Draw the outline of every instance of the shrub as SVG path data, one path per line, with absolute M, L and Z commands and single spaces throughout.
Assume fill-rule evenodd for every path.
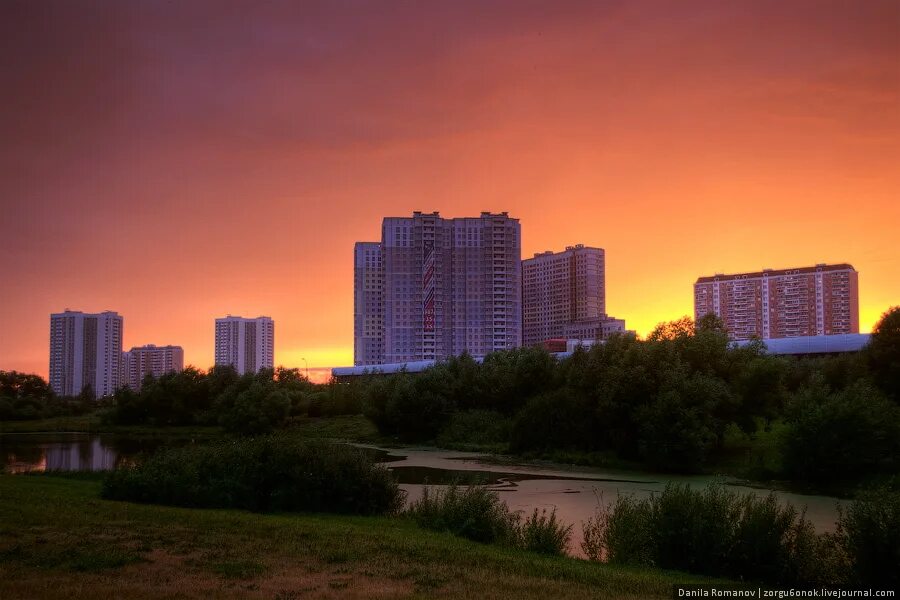
M 694 573 L 779 584 L 842 583 L 841 559 L 831 538 L 815 534 L 809 521 L 792 506 L 779 504 L 774 494 L 761 498 L 753 494 L 742 496 L 719 485 L 711 485 L 703 490 L 693 490 L 686 485 L 669 484 L 662 493 L 643 500 L 620 495 L 615 504 L 600 507 L 596 516 L 583 525 L 584 539 L 582 547 L 589 559 L 618 563 L 652 565 L 661 568 L 682 570 Z
M 542 554 L 557 555 L 565 555 L 568 548 L 573 528 L 572 524 L 564 525 L 557 520 L 555 508 L 548 514 L 545 508 L 539 512 L 536 507 L 533 513 L 519 526 L 519 543 L 524 549 Z
M 548 514 L 546 510 L 536 510 L 523 522 L 518 512 L 511 511 L 495 492 L 486 488 L 472 485 L 462 489 L 457 485 L 451 485 L 442 491 L 425 486 L 421 499 L 410 505 L 406 512 L 420 526 L 431 530 L 448 532 L 477 542 L 498 544 L 516 547 L 535 552 L 554 555 L 564 555 L 570 542 L 572 526 L 560 523 L 557 519 L 555 509 Z
M 727 556 L 731 541 L 733 528 L 740 515 L 736 494 L 726 490 L 720 485 L 711 485 L 701 491 L 696 491 L 684 484 L 668 484 L 662 494 L 650 498 L 651 538 L 654 546 L 655 564 L 661 568 L 678 569 L 697 573 L 718 574 L 726 572 Z
M 900 493 L 884 489 L 864 493 L 839 517 L 837 536 L 838 543 L 847 556 L 853 582 L 859 584 L 877 585 L 895 588 L 900 587 Z
M 514 544 L 516 540 L 518 518 L 499 498 L 496 493 L 482 487 L 470 486 L 463 489 L 456 485 L 452 485 L 443 490 L 435 490 L 426 486 L 420 499 L 410 505 L 407 512 L 421 527 L 437 531 L 446 531 L 465 538 L 484 543 Z
M 583 525 L 583 536 L 582 549 L 590 560 L 623 564 L 652 565 L 654 561 L 653 546 L 651 536 L 650 501 L 639 501 L 630 496 L 620 495 L 613 506 L 600 504 L 597 514 Z
M 387 468 L 373 464 L 361 451 L 348 446 L 323 443 L 300 442 L 276 436 L 165 450 L 152 456 L 141 464 L 111 472 L 104 481 L 102 496 L 111 499 L 191 507 L 237 508 L 258 511 L 315 511 L 357 514 L 388 514 L 398 511 L 402 502 L 402 493 Z

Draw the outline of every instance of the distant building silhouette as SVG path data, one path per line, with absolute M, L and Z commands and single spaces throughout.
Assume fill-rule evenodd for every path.
M 229 315 L 215 320 L 215 365 L 232 365 L 239 374 L 255 373 L 264 368 L 274 368 L 274 321 L 269 317 L 245 318 Z
M 50 351 L 49 372 L 50 386 L 56 394 L 72 396 L 80 394 L 88 385 L 97 397 L 112 395 L 119 384 L 123 329 L 123 318 L 111 310 L 95 314 L 68 310 L 50 315 Z
M 354 364 L 365 365 L 439 359 L 467 352 L 475 356 L 483 356 L 493 351 L 521 346 L 521 237 L 519 221 L 504 213 L 482 212 L 479 217 L 444 219 L 437 213 L 415 212 L 412 217 L 388 217 L 383 220 L 381 242 L 358 242 L 355 247 L 354 306 Z
M 613 332 L 625 332 L 625 321 L 606 316 L 605 276 L 605 253 L 603 249 L 577 244 L 557 253 L 549 251 L 536 254 L 522 263 L 523 279 L 523 339 L 526 346 L 540 345 L 556 351 L 565 351 L 567 339 L 593 341 L 605 339 Z
M 184 368 L 184 356 L 183 349 L 179 346 L 157 346 L 151 344 L 138 347 L 134 347 L 122 354 L 122 375 L 121 384 L 127 386 L 136 391 L 140 390 L 142 381 L 148 374 L 156 378 L 171 372 L 181 372 Z
M 858 273 L 850 264 L 819 264 L 813 267 L 776 270 L 766 269 L 759 272 L 701 277 L 694 284 L 695 319 L 699 319 L 708 314 L 714 314 L 722 319 L 733 340 L 745 340 L 753 337 L 766 338 L 783 338 L 807 336 L 859 333 Z

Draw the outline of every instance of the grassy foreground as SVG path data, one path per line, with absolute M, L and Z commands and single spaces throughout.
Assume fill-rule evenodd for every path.
M 658 570 L 615 567 L 566 558 L 555 558 L 469 542 L 449 535 L 424 531 L 405 519 L 303 515 L 263 515 L 239 511 L 182 509 L 99 500 L 99 479 L 91 477 L 23 476 L 0 475 L 0 598 L 277 598 L 282 600 L 304 598 L 618 598 L 671 597 L 671 584 L 698 581 L 696 577 Z

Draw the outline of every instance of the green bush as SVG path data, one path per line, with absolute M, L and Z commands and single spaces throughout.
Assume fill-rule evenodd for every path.
M 536 510 L 523 522 L 518 512 L 511 511 L 495 492 L 486 488 L 473 485 L 463 488 L 453 484 L 441 491 L 426 486 L 420 499 L 410 505 L 406 512 L 421 527 L 437 531 L 445 531 L 477 542 L 510 546 L 544 554 L 565 555 L 571 538 L 572 526 L 559 523 L 555 509 L 549 513 Z
M 686 485 L 669 484 L 662 493 L 643 500 L 620 495 L 615 504 L 600 507 L 596 516 L 584 524 L 583 550 L 590 559 L 626 564 L 652 565 L 660 568 L 681 570 L 694 573 L 777 584 L 841 583 L 840 559 L 830 538 L 815 535 L 810 522 L 792 506 L 779 504 L 774 494 L 761 498 L 753 494 L 742 496 L 719 485 L 711 485 L 703 490 L 693 490 Z
M 864 492 L 840 517 L 837 535 L 838 543 L 844 551 L 848 559 L 853 583 L 896 588 L 900 587 L 900 493 L 886 489 Z
M 104 480 L 102 496 L 109 499 L 192 507 L 240 508 L 255 511 L 314 511 L 356 514 L 389 514 L 398 511 L 402 502 L 402 493 L 387 468 L 373 464 L 360 450 L 343 445 L 297 441 L 276 436 L 165 450 L 137 465 L 111 472 Z
M 726 490 L 720 485 L 711 485 L 701 491 L 692 490 L 688 485 L 668 484 L 662 494 L 655 496 L 649 501 L 651 512 L 651 532 L 655 553 L 655 564 L 661 567 L 698 573 L 719 574 L 726 572 L 728 552 L 731 546 L 732 529 L 740 516 L 736 494 Z
M 545 508 L 539 512 L 536 507 L 533 512 L 519 527 L 519 542 L 524 549 L 542 554 L 557 555 L 561 556 L 566 554 L 569 544 L 573 527 L 571 524 L 565 525 L 557 520 L 555 508 L 548 514 Z
M 484 543 L 516 544 L 518 518 L 499 498 L 496 493 L 482 487 L 472 486 L 461 488 L 456 485 L 452 485 L 443 490 L 435 490 L 427 486 L 423 490 L 422 497 L 410 505 L 407 512 L 421 527 L 437 531 L 446 531 L 465 538 Z
M 583 525 L 583 536 L 582 549 L 589 560 L 602 561 L 620 564 L 654 565 L 654 558 L 649 505 L 646 501 L 637 501 L 632 496 L 620 495 L 612 506 L 600 504 L 596 515 Z

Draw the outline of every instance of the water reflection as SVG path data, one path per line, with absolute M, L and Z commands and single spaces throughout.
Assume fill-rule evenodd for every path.
M 184 440 L 156 438 L 133 438 L 111 435 L 107 436 L 75 433 L 51 434 L 0 434 L 0 457 L 3 457 L 7 472 L 16 473 L 51 471 L 100 471 L 109 470 L 133 463 L 138 457 L 155 451 L 164 444 L 183 444 Z

